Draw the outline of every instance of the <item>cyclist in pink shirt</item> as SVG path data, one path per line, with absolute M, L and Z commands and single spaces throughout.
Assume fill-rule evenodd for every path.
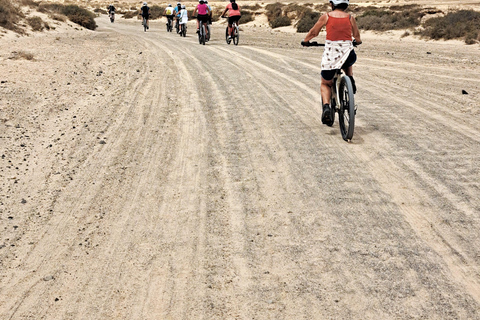
M 204 0 L 199 0 L 199 3 L 196 7 L 193 14 L 195 17 L 195 13 L 197 17 L 197 34 L 199 31 L 200 22 L 205 24 L 208 23 L 209 15 L 209 9 L 207 5 L 205 4 Z M 207 36 L 208 38 L 208 31 L 206 27 Z
M 228 21 L 228 26 L 229 38 L 231 38 L 232 30 L 232 25 L 235 21 L 236 22 L 238 26 L 238 23 L 241 17 L 240 8 L 236 2 L 235 0 L 230 0 L 230 2 L 225 9 L 221 16 L 224 17 L 227 11 L 229 12 Z

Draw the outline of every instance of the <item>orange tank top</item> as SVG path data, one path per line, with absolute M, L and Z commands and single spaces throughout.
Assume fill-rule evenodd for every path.
M 350 20 L 350 16 L 342 18 L 333 17 L 327 14 L 328 18 L 326 26 L 326 30 L 327 34 L 326 39 L 331 41 L 348 40 L 352 40 L 352 26 Z

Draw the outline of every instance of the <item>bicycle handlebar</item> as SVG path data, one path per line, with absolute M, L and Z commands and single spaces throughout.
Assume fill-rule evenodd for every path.
M 308 47 L 313 46 L 311 47 L 321 46 L 325 46 L 325 44 L 323 43 L 319 43 L 315 41 L 313 42 L 306 41 L 302 41 L 301 44 L 303 46 Z M 356 41 L 357 40 L 353 40 L 353 46 L 356 47 L 359 45 Z
M 325 44 L 316 42 L 317 41 L 312 42 L 308 41 L 302 41 L 301 44 L 303 46 L 309 47 L 312 46 L 325 46 Z

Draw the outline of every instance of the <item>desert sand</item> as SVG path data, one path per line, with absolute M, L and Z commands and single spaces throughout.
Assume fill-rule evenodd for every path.
M 144 33 L 139 21 L 118 18 L 112 25 L 105 14 L 97 18 L 98 30 L 92 31 L 61 23 L 54 30 L 19 37 L 11 33 L 0 38 L 0 319 L 480 319 L 480 46 L 454 41 L 433 41 L 401 36 L 401 32 L 362 33 L 364 43 L 357 50 L 358 60 L 355 66 L 357 116 L 354 136 L 350 144 L 342 140 L 337 120 L 332 128 L 322 125 L 319 86 L 322 49 L 301 47 L 302 34 L 271 30 L 257 22 L 242 27 L 239 46 L 225 44 L 223 23 L 214 25 L 212 40 L 204 46 L 199 45 L 190 23 L 186 39 L 165 31 L 164 20 L 152 21 L 150 30 Z

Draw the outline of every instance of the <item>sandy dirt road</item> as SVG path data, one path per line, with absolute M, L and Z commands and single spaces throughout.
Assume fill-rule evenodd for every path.
M 332 128 L 321 125 L 319 81 L 321 49 L 299 47 L 300 35 L 245 29 L 239 47 L 227 46 L 222 39 L 223 27 L 215 28 L 215 38 L 204 47 L 198 44 L 190 26 L 187 39 L 166 33 L 160 21 L 144 34 L 139 24 L 118 19 L 112 26 L 103 15 L 97 32 L 78 31 L 3 41 L 0 51 L 0 184 L 0 319 L 480 319 L 480 49 L 455 42 L 430 42 L 402 39 L 394 35 L 365 36 L 356 69 L 358 117 L 353 143 L 343 142 L 336 122 Z M 33 53 L 34 61 L 12 59 L 20 49 Z

